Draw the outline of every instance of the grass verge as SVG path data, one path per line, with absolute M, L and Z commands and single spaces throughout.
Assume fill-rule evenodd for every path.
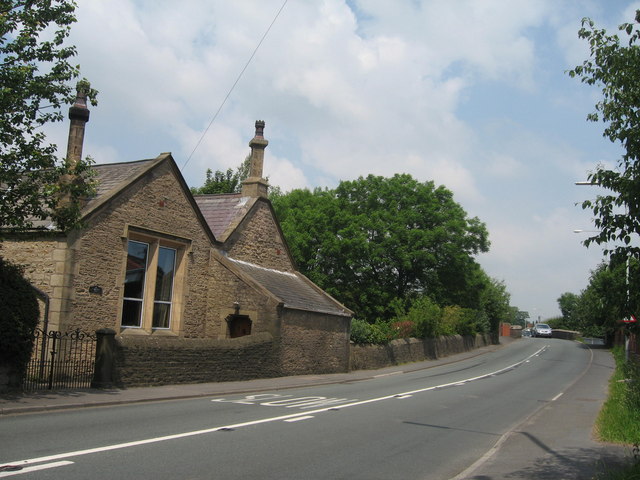
M 608 398 L 600 412 L 596 422 L 598 435 L 601 441 L 621 444 L 634 445 L 640 444 L 640 362 L 637 358 L 626 363 L 624 349 L 620 347 L 615 347 L 612 352 L 616 362 L 616 369 L 610 380 Z M 595 477 L 600 480 L 640 480 L 640 463 L 637 457 L 624 469 L 604 473 Z

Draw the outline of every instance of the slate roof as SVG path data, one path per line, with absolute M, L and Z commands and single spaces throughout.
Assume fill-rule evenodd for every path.
M 228 236 L 239 223 L 246 215 L 251 207 L 255 202 L 255 198 L 245 197 L 239 194 L 195 195 L 194 198 L 202 214 L 217 240 L 224 242 Z
M 227 257 L 237 268 L 252 278 L 267 290 L 282 301 L 285 307 L 295 309 L 323 313 L 340 316 L 352 316 L 351 312 L 300 274 L 265 268 L 257 265 Z
M 159 161 L 159 158 L 127 162 L 96 165 L 92 166 L 97 184 L 95 196 L 89 200 L 82 211 L 88 211 L 93 209 L 105 196 L 109 197 L 130 183 L 153 165 Z
M 132 162 L 126 162 L 96 165 L 91 166 L 94 173 L 93 179 L 96 184 L 96 192 L 94 196 L 88 199 L 87 203 L 82 208 L 82 216 L 91 211 L 103 202 L 106 198 L 110 197 L 130 183 L 157 162 L 163 160 L 164 156 L 153 159 L 149 159 Z M 33 228 L 36 230 L 41 229 L 54 230 L 55 226 L 50 217 L 42 220 L 36 219 L 32 219 Z

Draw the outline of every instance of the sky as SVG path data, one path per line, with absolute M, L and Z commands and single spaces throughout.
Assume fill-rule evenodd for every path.
M 587 286 L 590 273 L 603 258 L 601 249 L 580 244 L 588 235 L 573 230 L 593 230 L 592 215 L 578 204 L 598 194 L 594 187 L 575 186 L 598 164 L 614 165 L 622 149 L 602 137 L 603 125 L 585 121 L 600 96 L 600 90 L 570 78 L 566 72 L 589 57 L 588 45 L 576 35 L 585 16 L 613 34 L 619 24 L 632 20 L 640 1 L 602 0 L 242 0 L 109 0 L 78 0 L 77 18 L 68 41 L 76 45 L 81 72 L 100 93 L 86 130 L 84 152 L 99 164 L 153 158 L 163 152 L 171 152 L 189 186 L 202 186 L 206 170 L 235 168 L 247 157 L 256 119 L 266 121 L 265 175 L 285 192 L 294 188 L 335 187 L 339 182 L 372 174 L 386 176 L 403 173 L 447 187 L 470 217 L 477 217 L 486 224 L 492 247 L 476 259 L 490 276 L 504 282 L 513 304 L 537 321 L 560 315 L 557 299 L 564 292 L 578 293 Z M 68 122 L 51 126 L 48 137 L 65 151 Z

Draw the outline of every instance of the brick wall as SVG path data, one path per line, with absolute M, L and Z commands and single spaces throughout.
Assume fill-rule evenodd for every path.
M 493 342 L 488 335 L 465 336 L 457 335 L 453 336 L 445 336 L 434 339 L 402 339 L 394 340 L 387 345 L 351 345 L 350 370 L 376 369 L 394 365 L 431 359 L 435 359 L 489 345 Z
M 260 378 L 270 378 L 280 376 L 281 372 L 278 365 L 279 349 L 277 343 L 270 334 L 265 333 L 230 340 L 191 339 L 169 338 L 143 338 L 122 337 L 117 340 L 118 346 L 116 365 L 116 385 L 129 387 L 171 384 L 233 381 Z

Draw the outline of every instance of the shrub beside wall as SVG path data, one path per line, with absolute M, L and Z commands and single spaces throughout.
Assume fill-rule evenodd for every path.
M 491 336 L 478 334 L 473 336 L 463 336 L 459 335 L 443 336 L 433 339 L 418 339 L 414 338 L 394 340 L 384 345 L 351 345 L 351 370 L 375 369 L 407 363 L 440 358 L 493 344 Z
M 34 336 L 34 331 L 39 319 L 39 309 L 36 294 L 27 280 L 23 277 L 21 268 L 4 260 L 0 256 L 0 391 L 6 391 L 20 388 L 26 366 L 31 356 Z

